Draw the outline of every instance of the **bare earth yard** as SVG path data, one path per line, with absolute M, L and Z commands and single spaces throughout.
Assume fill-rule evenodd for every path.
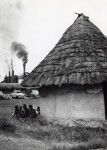
M 23 100 L 14 99 L 10 100 L 1 100 L 0 103 L 0 150 L 95 150 L 93 149 L 101 150 L 105 150 L 107 146 L 107 123 L 106 121 L 98 120 L 72 120 L 69 124 L 65 124 L 64 122 L 60 123 L 56 121 L 53 122 L 48 120 L 48 121 L 42 116 L 40 116 L 36 119 L 30 120 L 32 119 L 17 119 L 12 116 L 14 112 L 14 105 L 18 104 L 22 106 L 23 103 L 36 105 L 36 100 L 34 99 L 25 99 Z

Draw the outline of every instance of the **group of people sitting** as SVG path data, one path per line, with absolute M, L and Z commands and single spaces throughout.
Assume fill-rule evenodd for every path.
M 36 110 L 32 108 L 34 107 L 31 105 L 28 106 L 28 108 L 26 104 L 22 104 L 24 105 L 22 106 L 15 105 L 15 109 L 14 116 L 17 118 L 36 118 L 40 113 L 40 107 L 38 106 Z

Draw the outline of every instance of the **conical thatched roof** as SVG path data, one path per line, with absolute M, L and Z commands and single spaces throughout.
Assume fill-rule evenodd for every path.
M 81 85 L 102 83 L 107 77 L 107 39 L 103 34 L 89 19 L 89 18 L 81 14 L 77 18 L 74 22 L 66 31 L 63 35 L 62 37 L 53 49 L 37 67 L 32 71 L 28 77 L 24 80 L 23 85 L 30 86 L 35 86 L 39 87 L 46 86 L 57 85 L 61 86 L 63 84 L 77 84 Z

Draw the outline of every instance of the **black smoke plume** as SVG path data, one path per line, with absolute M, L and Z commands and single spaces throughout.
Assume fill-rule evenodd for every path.
M 16 42 L 12 42 L 11 48 L 14 53 L 16 54 L 19 59 L 22 59 L 24 70 L 24 74 L 25 72 L 26 63 L 28 62 L 28 52 L 26 51 L 26 47 L 21 43 Z

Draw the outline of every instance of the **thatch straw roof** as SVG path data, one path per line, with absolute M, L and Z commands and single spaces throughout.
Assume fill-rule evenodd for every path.
M 19 89 L 23 89 L 24 88 L 21 84 L 17 83 L 0 83 L 0 90 L 10 90 Z
M 89 18 L 83 15 L 79 15 L 72 25 L 68 28 L 59 41 L 53 49 L 37 67 L 32 71 L 28 77 L 24 80 L 23 85 L 30 86 L 36 86 L 38 87 L 56 85 L 60 86 L 63 84 L 75 84 L 84 85 L 88 84 L 89 85 L 94 84 L 101 83 L 107 79 L 107 39 L 103 34 L 89 19 Z

